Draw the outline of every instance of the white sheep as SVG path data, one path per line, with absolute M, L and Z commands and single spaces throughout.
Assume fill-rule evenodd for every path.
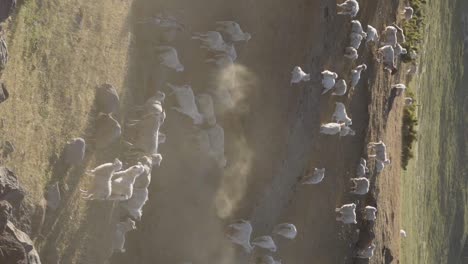
M 213 58 L 209 58 L 204 61 L 207 63 L 213 63 L 220 68 L 224 68 L 232 66 L 234 63 L 233 59 L 229 56 L 223 53 L 219 54 L 215 54 Z
M 360 34 L 353 32 L 351 33 L 350 34 L 350 47 L 352 47 L 357 50 L 360 46 L 363 39 L 363 36 Z
M 379 160 L 376 160 L 375 162 L 376 172 L 378 173 L 382 172 L 385 166 L 385 163 Z
M 335 135 L 341 132 L 341 131 L 345 125 L 344 123 L 329 123 L 325 124 L 322 124 L 320 128 L 320 133 L 328 135 Z
M 118 121 L 114 117 L 113 113 L 104 114 L 106 113 L 99 113 L 96 119 L 95 136 L 95 145 L 97 149 L 102 149 L 107 147 L 117 140 L 121 136 L 122 132 L 121 126 Z
M 248 253 L 252 252 L 253 248 L 250 242 L 252 231 L 252 227 L 249 221 L 241 219 L 232 224 L 228 225 L 228 229 L 226 233 L 226 237 L 233 243 L 242 246 L 245 250 Z
M 378 49 L 378 53 L 379 57 L 383 57 L 383 60 L 384 68 L 390 71 L 391 71 L 392 74 L 396 73 L 397 69 L 395 65 L 395 55 L 394 48 L 390 45 L 386 45 Z M 379 60 L 378 60 L 379 62 L 381 61 Z
M 380 140 L 379 142 L 369 142 L 368 144 L 368 148 L 370 149 L 372 149 L 376 152 L 375 153 L 374 155 L 369 155 L 370 158 L 375 158 L 385 164 L 390 164 L 391 162 L 387 155 L 386 146 L 384 142 Z
M 343 122 L 347 125 L 345 126 L 351 126 L 352 124 L 352 119 L 348 117 L 346 109 L 344 104 L 340 102 L 335 102 L 335 110 L 332 116 L 333 120 L 334 120 L 337 122 Z
M 277 251 L 277 247 L 274 241 L 271 236 L 262 236 L 255 238 L 251 243 L 255 248 L 255 246 L 271 251 L 271 252 L 275 252 Z
M 166 117 L 166 114 L 162 106 L 163 101 L 164 103 L 165 96 L 164 92 L 158 91 L 157 91 L 155 95 L 156 96 L 151 97 L 148 99 L 146 101 L 142 106 L 135 106 L 134 109 L 136 111 L 142 111 L 144 116 L 152 114 L 156 114 L 160 116 L 160 122 L 161 126 L 163 124 Z M 132 123 L 133 122 L 129 121 L 128 124 Z
M 407 88 L 405 84 L 400 83 L 398 84 L 391 85 L 391 88 L 394 88 L 402 91 L 405 90 L 407 89 L 405 88 Z
M 361 21 L 356 20 L 352 20 L 351 22 L 352 26 L 351 28 L 351 32 L 361 35 L 364 39 L 365 38 L 367 37 L 367 33 L 364 31 L 360 22 Z
M 233 45 L 231 44 L 227 44 L 220 33 L 216 31 L 210 31 L 203 33 L 195 32 L 193 36 L 192 35 L 192 39 L 196 39 L 201 41 L 203 43 L 202 44 L 201 48 L 210 50 L 210 51 L 223 53 L 229 56 L 234 62 L 237 58 L 237 53 Z
M 300 66 L 295 66 L 292 71 L 291 73 L 292 75 L 291 79 L 290 84 L 298 83 L 302 81 L 309 81 L 310 79 L 310 74 L 305 73 Z
M 283 223 L 275 226 L 273 230 L 273 233 L 284 237 L 288 239 L 294 239 L 297 235 L 297 229 L 295 225 L 288 223 Z
M 407 235 L 407 234 L 405 230 L 401 229 L 400 231 L 400 235 L 401 237 L 405 237 L 406 239 Z
M 358 251 L 356 255 L 357 258 L 361 258 L 368 259 L 372 257 L 374 252 L 375 247 L 376 247 L 374 243 L 372 243 L 372 245 L 367 248 L 362 250 L 358 250 Z
M 379 37 L 379 35 L 376 29 L 370 25 L 368 25 L 367 28 L 367 33 L 366 44 L 370 42 L 374 42 L 374 43 L 378 41 Z
M 351 84 L 350 86 L 352 90 L 358 83 L 361 77 L 361 73 L 367 69 L 367 65 L 365 64 L 361 64 L 351 71 Z
M 142 214 L 142 209 L 144 205 L 148 199 L 148 189 L 146 188 L 140 189 L 134 188 L 132 197 L 129 200 L 121 202 L 120 205 L 135 219 L 139 221 L 141 220 Z
M 326 93 L 330 90 L 335 86 L 336 80 L 338 78 L 338 74 L 334 72 L 332 72 L 328 70 L 325 70 L 321 72 L 322 76 L 322 85 L 324 89 L 324 90 L 322 93 L 322 95 Z
M 397 30 L 398 35 L 400 39 L 400 41 L 398 42 L 405 43 L 406 41 L 406 37 L 405 37 L 403 29 L 400 27 L 395 23 L 392 23 L 393 27 Z
M 306 175 L 305 175 L 301 181 L 302 184 L 317 184 L 321 182 L 324 179 L 325 175 L 325 168 L 317 169 L 319 168 L 314 168 L 314 170 Z
M 366 206 L 364 210 L 363 218 L 368 221 L 374 221 L 376 220 L 376 216 L 377 210 L 375 207 L 370 206 Z
M 126 221 L 117 223 L 112 242 L 112 248 L 114 252 L 125 252 L 125 237 L 127 232 L 136 229 L 136 226 L 134 221 L 128 218 L 127 219 Z
M 358 54 L 357 50 L 353 47 L 346 47 L 345 50 L 344 58 L 345 57 L 354 61 L 355 60 L 359 57 Z
M 224 129 L 218 124 L 216 124 L 216 125 L 212 127 L 207 129 L 206 132 L 207 132 L 210 144 L 210 153 L 209 153 L 217 162 L 220 168 L 224 168 L 226 166 L 227 162 L 227 161 L 224 154 Z
M 173 69 L 177 72 L 182 72 L 184 71 L 184 67 L 181 63 L 179 59 L 177 51 L 175 48 L 168 46 L 159 46 L 155 48 L 161 53 L 159 55 L 160 63 L 165 66 L 169 68 Z
M 143 167 L 143 171 L 136 179 L 134 184 L 134 188 L 140 189 L 149 187 L 151 180 L 151 174 L 153 163 L 153 159 L 147 156 L 142 156 L 139 160 Z M 159 160 L 155 159 L 154 163 L 157 163 L 158 161 Z M 160 156 L 162 161 L 162 157 L 160 154 L 156 154 Z
M 403 54 L 403 55 L 406 54 L 407 54 L 407 50 L 404 48 L 398 43 L 397 43 L 394 49 L 395 56 L 399 56 Z
M 144 116 L 142 120 L 133 121 L 133 123 L 128 123 L 127 126 L 135 128 L 136 132 L 135 143 L 125 142 L 128 146 L 136 148 L 142 150 L 145 154 L 150 155 L 154 155 L 158 154 L 159 138 L 159 131 L 161 124 L 161 115 L 155 113 Z
M 345 95 L 347 91 L 347 85 L 345 80 L 343 79 L 341 79 L 337 81 L 334 88 L 334 93 L 333 91 L 332 95 L 341 96 Z
M 358 177 L 360 178 L 351 178 L 350 180 L 353 184 L 353 186 L 351 186 L 351 190 L 350 193 L 354 194 L 363 195 L 368 193 L 369 192 L 370 182 L 367 178 L 363 177 Z
M 112 185 L 112 189 L 111 194 L 108 200 L 117 200 L 122 201 L 127 200 L 131 198 L 133 194 L 134 185 L 136 178 L 140 176 L 144 172 L 144 168 L 141 162 L 138 162 L 138 164 L 130 167 L 126 170 L 115 172 L 113 175 Z
M 403 13 L 402 11 L 402 15 L 404 15 L 405 20 L 411 20 L 413 16 L 414 12 L 414 9 L 411 7 L 405 7 Z
M 216 124 L 216 118 L 214 110 L 214 106 L 212 97 L 208 94 L 199 94 L 195 96 L 196 103 L 197 105 L 201 114 L 206 121 L 208 125 L 213 126 Z
M 84 199 L 93 200 L 97 199 L 104 200 L 108 199 L 111 194 L 111 179 L 114 173 L 122 168 L 122 162 L 117 158 L 111 163 L 105 163 L 91 170 L 86 171 L 86 174 L 93 177 L 93 181 L 92 186 L 89 190 L 81 190 Z
M 247 33 L 243 31 L 238 23 L 233 21 L 219 21 L 215 22 L 217 26 L 216 30 L 219 31 L 223 32 L 229 35 L 230 39 L 233 41 L 249 41 L 251 38 L 251 34 Z
M 367 166 L 367 162 L 363 157 L 362 159 L 361 157 L 360 162 L 357 168 L 356 175 L 359 177 L 364 177 L 368 172 L 369 174 L 369 170 Z
M 341 11 L 338 11 L 337 15 L 350 15 L 351 17 L 355 17 L 359 11 L 359 5 L 357 1 L 355 0 L 346 0 L 345 2 L 341 4 L 337 4 L 337 7 L 341 9 Z
M 167 83 L 167 86 L 170 87 L 175 94 L 179 105 L 179 107 L 171 107 L 175 110 L 192 118 L 195 125 L 199 125 L 203 123 L 203 116 L 199 112 L 198 108 L 195 102 L 195 97 L 192 89 L 190 85 L 177 86 Z
M 356 210 L 356 204 L 352 203 L 348 204 L 345 204 L 339 208 L 336 208 L 335 211 L 336 212 L 340 214 L 340 215 L 336 217 L 336 220 L 339 221 L 343 222 L 345 224 L 357 224 L 356 217 L 355 208 Z
M 383 34 L 385 37 L 385 44 L 383 45 L 389 45 L 393 47 L 397 44 L 397 29 L 393 26 L 387 26 L 384 31 Z

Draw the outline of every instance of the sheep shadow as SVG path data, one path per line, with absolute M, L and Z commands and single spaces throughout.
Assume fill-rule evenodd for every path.
M 392 88 L 389 96 L 386 100 L 387 103 L 384 115 L 385 120 L 387 123 L 388 117 L 390 113 L 393 108 L 395 99 L 400 95 L 400 94 L 396 88 Z

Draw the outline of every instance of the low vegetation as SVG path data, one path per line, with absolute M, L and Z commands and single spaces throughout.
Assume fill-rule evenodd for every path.
M 404 21 L 402 26 L 405 34 L 406 42 L 401 45 L 407 49 L 408 53 L 402 56 L 402 62 L 408 62 L 412 61 L 410 54 L 413 51 L 418 53 L 420 44 L 422 43 L 423 37 L 423 32 L 426 24 L 425 19 L 426 21 L 426 16 L 424 12 L 424 7 L 428 0 L 409 0 L 411 6 L 414 10 L 413 18 L 408 21 Z
M 417 141 L 417 130 L 416 128 L 418 124 L 417 114 L 415 102 L 413 100 L 413 104 L 404 108 L 403 113 L 402 138 L 402 148 L 401 165 L 404 170 L 406 170 L 410 159 L 414 157 L 413 148 L 415 141 Z M 410 91 L 406 91 L 408 96 L 414 98 L 414 95 Z

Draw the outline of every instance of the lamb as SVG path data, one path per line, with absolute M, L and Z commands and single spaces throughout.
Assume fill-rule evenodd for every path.
M 383 34 L 385 37 L 385 45 L 389 45 L 393 47 L 397 44 L 397 29 L 393 26 L 387 26 L 384 31 Z
M 404 48 L 398 43 L 397 43 L 394 49 L 395 56 L 399 56 L 403 54 L 403 55 L 406 54 L 407 54 L 407 50 Z
M 338 78 L 338 74 L 334 72 L 332 72 L 328 70 L 324 70 L 321 74 L 322 74 L 322 85 L 324 88 L 324 92 L 323 90 L 322 95 L 326 93 L 330 90 L 335 86 L 336 80 Z
M 127 232 L 136 229 L 136 226 L 134 221 L 128 218 L 127 219 L 126 221 L 117 223 L 116 228 L 112 242 L 112 248 L 114 252 L 121 252 L 121 253 L 125 252 L 125 237 Z
M 251 244 L 250 245 L 250 240 L 252 231 L 252 227 L 249 221 L 243 220 L 241 219 L 232 224 L 229 225 L 226 234 L 227 238 L 233 243 L 242 246 L 245 250 L 248 253 L 252 252 L 253 248 Z
M 96 200 L 94 199 L 104 200 L 108 199 L 111 194 L 111 179 L 114 173 L 122 168 L 122 162 L 117 158 L 111 163 L 105 163 L 91 170 L 86 171 L 86 174 L 93 177 L 94 181 L 93 180 L 92 187 L 88 190 L 79 190 L 83 193 L 83 198 L 89 200 Z
M 199 112 L 197 106 L 195 102 L 195 97 L 192 89 L 190 85 L 177 86 L 167 83 L 167 86 L 170 87 L 175 95 L 180 107 L 173 107 L 173 109 L 192 118 L 195 125 L 199 125 L 203 123 L 203 116 Z
M 214 126 L 216 123 L 216 117 L 214 111 L 214 106 L 212 97 L 208 94 L 200 94 L 195 97 L 196 103 L 204 120 L 211 126 Z
M 345 57 L 354 61 L 355 60 L 359 57 L 358 54 L 357 50 L 353 47 L 346 47 L 345 49 L 345 53 L 344 57 Z
M 369 174 L 369 170 L 367 166 L 367 161 L 363 158 L 361 158 L 360 161 L 359 166 L 358 164 L 356 175 L 359 177 L 364 177 L 368 172 Z
M 204 61 L 207 63 L 213 63 L 220 68 L 225 68 L 233 65 L 234 64 L 234 60 L 229 56 L 225 54 L 217 54 L 213 57 L 215 58 L 209 58 Z
M 103 149 L 107 147 L 117 140 L 121 135 L 122 131 L 119 122 L 114 118 L 113 113 L 106 114 L 104 113 L 99 113 L 96 119 L 95 140 L 95 145 L 97 149 Z
M 288 239 L 294 239 L 297 235 L 297 229 L 295 226 L 295 225 L 288 223 L 283 223 L 275 226 L 273 230 L 273 233 L 284 237 Z
M 341 9 L 342 10 L 337 13 L 339 15 L 350 15 L 351 17 L 355 17 L 359 11 L 359 5 L 357 1 L 355 0 L 346 0 L 345 2 L 341 4 L 337 4 L 337 7 Z
M 401 237 L 405 237 L 406 239 L 407 235 L 407 234 L 405 230 L 401 229 L 400 231 L 400 235 Z
M 222 168 L 226 167 L 227 161 L 224 154 L 224 130 L 220 125 L 216 124 L 216 125 L 206 130 L 209 139 L 210 145 L 210 150 L 209 154 L 213 156 L 213 157 L 217 162 L 220 168 Z
M 364 210 L 363 218 L 368 221 L 375 221 L 376 219 L 376 215 L 377 209 L 374 207 L 370 206 L 366 206 Z
M 325 124 L 322 124 L 320 129 L 320 133 L 328 135 L 335 135 L 341 132 L 341 131 L 345 125 L 344 123 L 338 124 L 340 123 L 329 123 Z
M 358 178 L 351 178 L 350 181 L 354 184 L 352 185 L 350 193 L 354 194 L 363 195 L 368 193 L 369 191 L 370 183 L 368 179 L 364 177 L 360 177 Z
M 134 219 L 138 221 L 141 221 L 142 213 L 142 209 L 144 205 L 148 199 L 148 190 L 147 188 L 137 189 L 139 188 L 134 188 L 133 190 L 133 194 L 131 198 L 125 201 L 120 202 L 121 207 L 126 210 L 129 215 Z
M 366 44 L 370 42 L 377 42 L 379 38 L 379 37 L 378 33 L 376 29 L 370 25 L 368 25 L 367 28 L 367 33 Z
M 346 204 L 340 207 L 335 209 L 335 212 L 339 213 L 341 215 L 336 217 L 336 220 L 339 221 L 343 222 L 345 224 L 357 224 L 356 217 L 355 208 L 356 210 L 356 204 L 352 203 L 350 204 Z
M 139 163 L 127 169 L 122 171 L 116 172 L 113 175 L 112 185 L 112 189 L 110 197 L 108 197 L 108 200 L 118 200 L 122 201 L 127 200 L 131 198 L 133 194 L 134 185 L 136 178 L 140 176 L 144 172 L 144 168 L 141 162 L 137 162 Z
M 148 155 L 153 155 L 158 154 L 159 138 L 159 131 L 161 124 L 161 115 L 153 113 L 145 116 L 142 120 L 138 120 L 137 122 L 126 125 L 129 127 L 132 127 L 136 129 L 136 140 L 134 143 L 126 142 L 125 143 L 130 146 L 141 150 Z
M 310 74 L 306 74 L 302 69 L 301 67 L 297 66 L 296 65 L 293 69 L 292 73 L 291 71 L 292 77 L 290 83 L 291 84 L 298 83 L 302 81 L 309 81 L 310 79 Z
M 333 91 L 332 95 L 342 96 L 346 94 L 347 89 L 347 85 L 345 80 L 343 79 L 341 79 L 337 81 L 334 88 L 334 93 Z
M 175 48 L 168 46 L 160 46 L 156 47 L 156 50 L 160 52 L 159 57 L 161 65 L 163 65 L 169 68 L 173 69 L 177 72 L 182 72 L 184 71 L 184 67 L 181 63 L 179 59 L 177 51 Z
M 363 39 L 363 36 L 360 34 L 352 32 L 350 35 L 350 46 L 357 50 L 360 46 Z
M 317 169 L 319 168 L 314 168 L 314 170 L 306 175 L 305 175 L 301 181 L 302 184 L 317 184 L 321 182 L 324 178 L 325 174 L 325 168 Z
M 220 33 L 216 31 L 209 31 L 205 33 L 201 33 L 195 32 L 193 36 L 192 35 L 192 39 L 196 39 L 201 41 L 203 43 L 202 44 L 201 48 L 210 50 L 214 52 L 220 52 L 225 54 L 232 58 L 234 62 L 237 58 L 237 54 L 233 45 L 231 44 L 227 44 Z
M 365 64 L 361 64 L 351 71 L 351 89 L 353 89 L 358 83 L 360 79 L 362 71 L 368 70 L 367 69 L 367 65 Z
M 375 244 L 371 243 L 373 244 L 366 249 L 362 250 L 358 250 L 357 254 L 356 255 L 357 258 L 370 259 L 373 255 L 375 247 L 376 247 Z
M 334 114 L 332 116 L 333 120 L 334 120 L 337 122 L 343 122 L 347 125 L 345 126 L 351 126 L 352 124 L 352 119 L 348 117 L 345 106 L 344 104 L 340 102 L 335 102 L 336 105 Z
M 68 142 L 64 148 L 63 154 L 64 160 L 65 163 L 71 165 L 78 165 L 83 162 L 85 155 L 86 144 L 84 139 L 80 138 L 75 138 Z
M 365 32 L 364 31 L 360 22 L 361 21 L 356 20 L 352 20 L 351 22 L 352 26 L 351 28 L 351 32 L 361 35 L 364 39 L 365 38 L 367 37 L 367 33 Z
M 240 41 L 249 41 L 251 38 L 251 34 L 244 32 L 243 31 L 238 23 L 233 21 L 217 21 L 216 24 L 218 26 L 215 30 L 223 32 L 229 35 L 230 39 L 235 42 Z
M 378 55 L 382 56 L 383 58 L 383 60 L 384 68 L 391 71 L 392 75 L 396 73 L 397 72 L 397 68 L 395 66 L 395 57 L 394 48 L 390 45 L 386 45 L 378 49 Z
M 261 236 L 256 238 L 250 243 L 254 246 L 255 246 L 268 250 L 272 252 L 276 252 L 277 251 L 277 247 L 274 241 L 271 236 Z
M 153 164 L 153 160 L 149 157 L 148 156 L 144 156 L 139 159 L 139 164 L 140 162 L 143 167 L 143 172 L 137 177 L 133 186 L 134 188 L 141 189 L 148 188 L 150 184 L 151 180 L 151 173 Z M 157 161 L 156 158 L 154 163 L 157 163 L 158 159 Z M 156 154 L 160 156 L 162 155 L 158 154 Z
M 411 20 L 413 16 L 414 12 L 413 8 L 411 7 L 405 7 L 403 13 L 402 11 L 402 15 L 404 15 L 405 20 Z

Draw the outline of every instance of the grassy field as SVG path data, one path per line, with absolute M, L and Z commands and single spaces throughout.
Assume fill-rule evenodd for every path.
M 409 164 L 408 170 L 403 176 L 402 201 L 403 199 L 402 228 L 406 230 L 408 237 L 402 241 L 402 263 L 421 263 L 428 264 L 457 263 L 460 247 L 466 233 L 467 222 L 466 195 L 464 175 L 461 171 L 463 167 L 463 158 L 459 154 L 464 152 L 460 139 L 464 136 L 463 127 L 462 104 L 460 99 L 459 83 L 463 71 L 462 62 L 462 43 L 456 29 L 460 20 L 454 12 L 456 5 L 455 1 L 445 1 L 433 0 L 428 3 L 425 37 L 419 60 L 421 74 L 412 80 L 411 87 L 415 88 L 421 106 L 418 111 L 420 135 L 415 147 L 415 157 Z
M 10 99 L 0 106 L 0 115 L 4 125 L 0 129 L 1 141 L 11 140 L 17 149 L 10 158 L 1 162 L 16 172 L 21 182 L 28 191 L 28 202 L 38 203 L 42 198 L 50 181 L 58 181 L 62 190 L 71 189 L 63 195 L 62 208 L 58 210 L 51 221 L 46 221 L 47 226 L 35 242 L 41 251 L 51 248 L 57 249 L 59 257 L 65 263 L 85 263 L 87 258 L 78 257 L 76 253 L 79 249 L 76 243 L 85 241 L 82 228 L 88 216 L 97 211 L 79 199 L 76 186 L 80 185 L 82 170 L 95 165 L 100 154 L 87 149 L 86 166 L 61 173 L 56 167 L 56 162 L 66 141 L 74 137 L 90 138 L 94 119 L 93 110 L 95 87 L 105 82 L 113 84 L 120 93 L 125 89 L 129 57 L 129 46 L 131 39 L 128 26 L 128 19 L 131 2 L 116 0 L 82 0 L 38 1 L 26 0 L 24 4 L 19 8 L 14 20 L 7 26 L 9 51 L 9 62 L 2 76 L 10 91 Z

